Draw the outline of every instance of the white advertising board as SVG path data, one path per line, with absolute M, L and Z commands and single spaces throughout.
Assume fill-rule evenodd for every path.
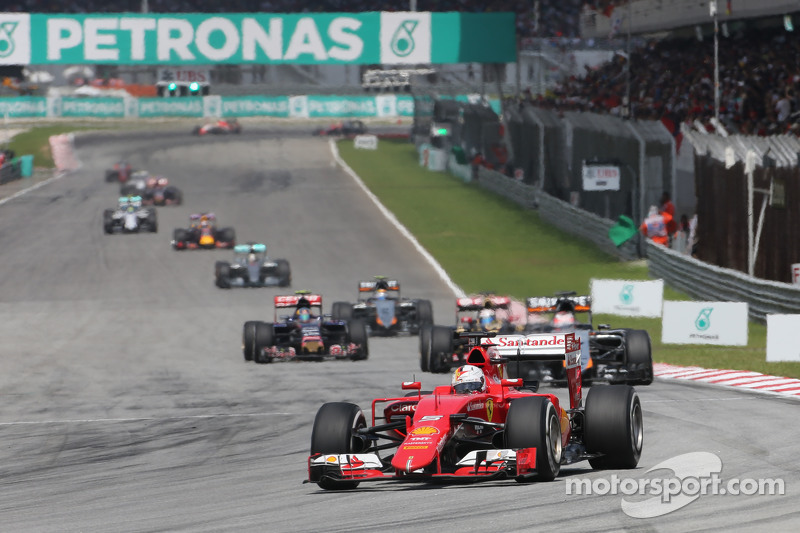
M 771 314 L 766 316 L 767 322 L 766 362 L 776 362 L 787 361 L 796 362 L 800 361 L 800 344 L 797 333 L 800 329 L 800 314 Z
M 377 150 L 378 146 L 378 140 L 377 136 L 370 134 L 365 134 L 363 135 L 357 135 L 354 139 L 354 148 L 358 149 L 362 149 Z
M 616 166 L 598 165 L 588 165 L 584 164 L 582 168 L 583 188 L 584 191 L 600 191 L 611 190 L 618 191 L 620 188 L 620 168 Z
M 666 301 L 663 306 L 662 329 L 662 342 L 666 344 L 690 344 L 743 346 L 747 344 L 748 334 L 748 304 L 744 302 L 726 302 Z
M 596 313 L 603 313 L 623 316 L 656 318 L 661 316 L 663 299 L 663 280 L 641 281 L 605 279 L 591 279 L 592 312 Z

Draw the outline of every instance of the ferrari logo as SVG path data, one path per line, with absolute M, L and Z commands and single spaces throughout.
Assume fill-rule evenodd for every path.
M 491 421 L 493 414 L 493 401 L 492 399 L 488 399 L 487 398 L 486 403 L 487 421 Z

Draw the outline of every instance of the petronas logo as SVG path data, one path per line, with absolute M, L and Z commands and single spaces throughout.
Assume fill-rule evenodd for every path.
M 709 329 L 711 325 L 710 320 L 710 315 L 714 308 L 705 308 L 700 311 L 698 316 L 695 321 L 695 325 L 698 331 L 704 331 Z
M 391 40 L 391 49 L 394 54 L 399 57 L 407 57 L 414 51 L 415 43 L 413 33 L 418 24 L 418 20 L 407 20 L 400 23 Z
M 625 284 L 622 289 L 619 295 L 620 300 L 623 304 L 630 305 L 633 301 L 633 285 L 629 284 Z
M 12 35 L 18 24 L 18 22 L 4 22 L 0 24 L 0 58 L 5 58 L 10 56 L 14 52 L 15 46 Z

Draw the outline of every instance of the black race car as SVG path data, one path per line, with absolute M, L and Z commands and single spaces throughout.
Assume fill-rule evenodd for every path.
M 609 325 L 601 324 L 595 329 L 592 324 L 591 296 L 578 296 L 573 292 L 561 292 L 552 297 L 531 297 L 526 300 L 528 321 L 526 331 L 531 333 L 554 332 L 574 332 L 577 339 L 581 341 L 581 372 L 584 385 L 596 380 L 635 385 L 649 385 L 653 380 L 653 369 L 650 336 L 646 330 L 626 329 L 612 329 Z M 508 369 L 512 376 L 558 385 L 565 385 L 567 381 L 564 366 L 559 364 L 526 362 L 520 366 L 510 365 Z
M 415 335 L 419 333 L 422 326 L 433 322 L 433 312 L 430 300 L 424 299 L 409 299 L 400 297 L 400 283 L 396 280 L 392 280 L 377 275 L 373 281 L 359 281 L 359 300 L 355 305 L 347 302 L 334 302 L 332 313 L 334 318 L 364 320 L 370 334 L 386 336 L 399 335 Z
M 258 243 L 248 243 L 234 246 L 234 258 L 233 262 L 217 261 L 215 267 L 215 283 L 219 288 L 244 287 L 258 287 L 277 286 L 286 287 L 291 284 L 291 274 L 289 262 L 284 259 L 270 259 L 267 255 L 266 245 Z
M 275 322 L 248 321 L 243 326 L 243 351 L 245 360 L 260 363 L 270 363 L 274 361 L 338 359 L 355 361 L 367 359 L 369 352 L 366 326 L 363 321 L 356 320 L 348 321 L 322 314 L 322 296 L 299 290 L 295 295 L 275 296 Z M 278 316 L 278 309 L 291 309 L 291 314 Z
M 346 120 L 346 121 L 335 123 L 326 128 L 319 128 L 313 131 L 313 135 L 318 136 L 353 136 L 367 133 L 367 126 L 360 120 Z

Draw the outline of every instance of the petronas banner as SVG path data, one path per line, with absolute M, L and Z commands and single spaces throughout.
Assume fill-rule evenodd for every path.
M 516 61 L 515 13 L 367 12 L 363 13 L 289 14 L 252 13 L 247 14 L 125 14 L 56 15 L 0 13 L 0 64 L 30 65 L 99 63 L 163 65 L 223 64 L 437 64 L 471 62 L 507 63 Z

